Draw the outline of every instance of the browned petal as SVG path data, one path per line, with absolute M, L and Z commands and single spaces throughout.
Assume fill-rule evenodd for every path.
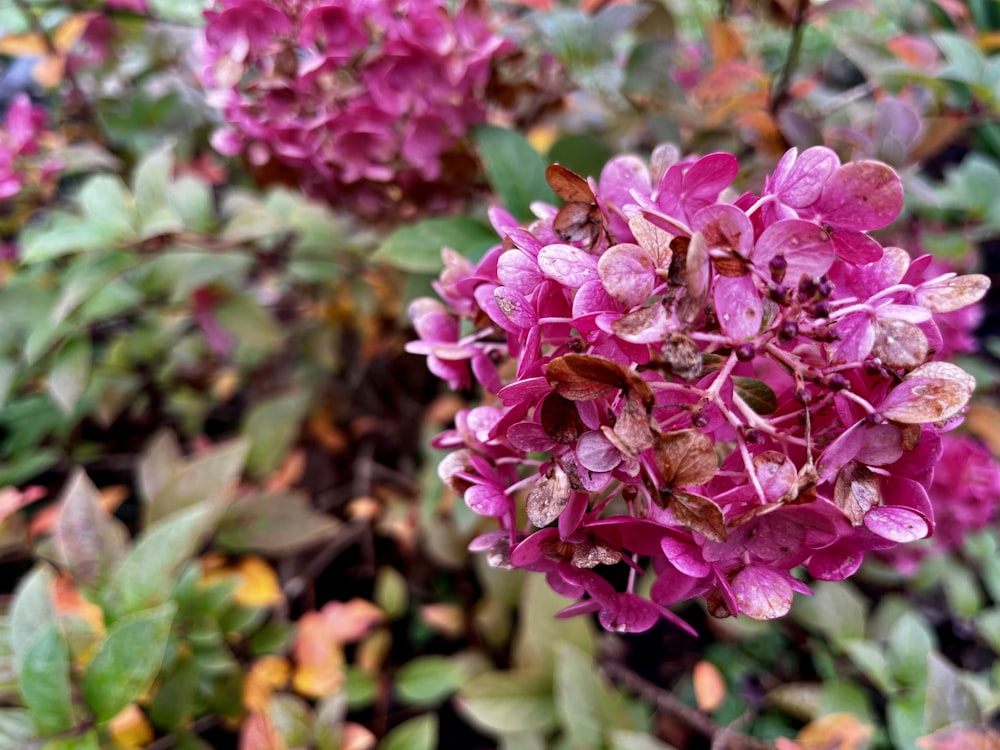
M 574 443 L 587 429 L 580 417 L 575 403 L 554 392 L 544 399 L 540 408 L 540 423 L 547 434 L 556 442 L 564 445 Z
M 877 321 L 874 326 L 876 337 L 872 351 L 873 355 L 879 357 L 885 365 L 891 368 L 913 369 L 923 363 L 927 358 L 929 345 L 926 336 L 920 328 L 913 324 L 903 320 L 888 319 Z
M 587 181 L 581 176 L 573 171 L 559 164 L 552 164 L 547 167 L 545 175 L 548 183 L 554 192 L 565 201 L 572 202 L 595 203 L 595 196 Z
M 837 476 L 834 489 L 834 503 L 842 510 L 853 525 L 860 525 L 863 521 L 864 517 L 868 510 L 879 505 L 882 500 L 877 477 L 867 466 L 855 461 L 851 461 L 841 469 Z
M 601 564 L 612 565 L 618 563 L 621 559 L 621 552 L 606 545 L 599 541 L 595 542 L 585 541 L 576 547 L 571 562 L 574 567 L 591 569 Z
M 653 446 L 654 438 L 649 410 L 641 397 L 634 391 L 630 391 L 626 398 L 625 404 L 614 426 L 613 431 L 630 456 L 634 456 Z
M 546 368 L 546 377 L 549 384 L 558 394 L 572 401 L 590 400 L 610 395 L 629 386 L 629 379 L 625 368 L 603 357 L 577 354 L 568 354 L 550 361 Z
M 699 533 L 710 540 L 718 542 L 726 541 L 728 534 L 722 510 L 715 502 L 708 498 L 694 493 L 684 492 L 676 492 L 671 495 L 669 507 L 677 521 L 691 530 Z
M 655 453 L 663 484 L 670 487 L 700 486 L 708 482 L 717 472 L 717 461 L 711 438 L 696 429 L 690 428 L 683 430 L 670 432 L 657 436 Z
M 671 335 L 663 347 L 663 355 L 665 360 L 674 374 L 686 380 L 693 380 L 701 376 L 703 371 L 703 362 L 701 354 L 697 346 L 690 338 L 683 334 L 677 333 Z
M 543 528 L 557 519 L 568 503 L 572 492 L 568 476 L 560 467 L 554 466 L 545 476 L 540 478 L 529 492 L 526 502 L 526 513 L 529 521 L 538 528 Z

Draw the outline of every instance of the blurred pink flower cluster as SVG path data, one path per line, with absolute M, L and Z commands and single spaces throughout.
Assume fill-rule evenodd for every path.
M 820 147 L 786 153 L 757 195 L 732 192 L 738 160 L 727 152 L 684 158 L 671 146 L 661 146 L 648 163 L 634 156 L 616 157 L 595 182 L 554 164 L 546 174 L 564 206 L 534 205 L 537 221 L 525 228 L 499 207 L 490 216 L 502 241 L 475 264 L 447 249 L 435 299 L 417 299 L 410 312 L 419 337 L 407 349 L 426 356 L 430 369 L 456 389 L 478 382 L 486 393 L 482 405 L 458 413 L 455 428 L 437 437 L 436 446 L 452 451 L 439 466 L 442 479 L 478 514 L 496 518 L 500 527 L 472 542 L 495 565 L 543 572 L 556 592 L 580 600 L 563 613 L 596 612 L 606 629 L 629 631 L 647 630 L 662 616 L 681 623 L 666 607 L 701 596 L 715 616 L 779 617 L 789 611 L 794 593 L 809 591 L 790 571 L 803 564 L 818 579 L 839 580 L 857 571 L 866 553 L 927 537 L 935 528 L 929 490 L 942 449 L 941 430 L 959 421 L 975 383 L 961 368 L 934 358 L 943 343 L 938 318 L 977 303 L 990 285 L 986 276 L 933 272 L 930 255 L 913 259 L 899 247 L 884 247 L 867 233 L 890 225 L 903 205 L 902 183 L 892 168 L 870 159 L 843 164 L 832 150 Z M 640 575 L 655 578 L 644 596 L 636 585 Z M 627 572 L 622 577 L 599 574 L 617 565 Z
M 455 10 L 440 0 L 223 0 L 205 14 L 205 83 L 222 91 L 221 108 L 228 125 L 212 139 L 217 150 L 230 155 L 243 154 L 258 167 L 272 159 L 300 171 L 307 190 L 325 197 L 367 201 L 373 210 L 388 188 L 410 192 L 442 178 L 443 160 L 473 125 L 484 122 L 492 56 L 509 44 L 491 31 L 483 5 L 465 1 Z
M 987 448 L 975 438 L 965 434 L 949 433 L 942 436 L 942 450 L 928 494 L 936 516 L 937 530 L 934 537 L 925 543 L 901 546 L 883 552 L 880 556 L 905 575 L 913 574 L 921 561 L 934 552 L 941 552 L 960 548 L 967 533 L 985 528 L 994 518 L 1000 502 L 1000 465 Z
M 46 130 L 47 118 L 44 110 L 32 104 L 27 94 L 19 94 L 10 105 L 0 131 L 0 201 L 16 197 L 27 184 L 46 183 L 50 182 L 58 170 L 58 166 L 54 161 L 41 159 L 40 138 Z

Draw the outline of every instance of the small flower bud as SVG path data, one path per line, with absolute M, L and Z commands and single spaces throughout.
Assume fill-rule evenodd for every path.
M 798 289 L 798 293 L 800 301 L 805 302 L 813 298 L 818 293 L 818 284 L 817 280 L 804 274 L 799 281 Z
M 805 388 L 800 388 L 796 390 L 794 395 L 795 399 L 804 405 L 808 405 L 812 400 L 812 392 Z
M 865 362 L 863 368 L 866 375 L 873 376 L 879 376 L 884 374 L 884 369 L 881 360 L 876 357 L 870 359 Z
M 758 429 L 752 428 L 748 428 L 743 431 L 743 436 L 746 443 L 753 445 L 759 445 L 764 443 L 764 436 Z
M 755 347 L 746 341 L 738 346 L 735 353 L 738 360 L 743 362 L 747 362 L 753 360 L 756 354 Z
M 872 425 L 879 425 L 883 423 L 884 419 L 882 415 L 876 412 L 870 414 L 865 418 L 867 422 Z
M 786 305 L 789 303 L 791 296 L 791 291 L 782 284 L 776 283 L 769 286 L 769 297 L 775 302 L 782 305 Z
M 789 320 L 782 323 L 779 329 L 778 336 L 779 341 L 783 343 L 787 343 L 795 339 L 799 335 L 799 331 L 797 323 Z
M 834 283 L 824 275 L 819 281 L 817 285 L 817 296 L 824 300 L 830 297 L 834 290 Z
M 813 307 L 812 312 L 813 317 L 822 319 L 829 318 L 831 311 L 831 307 L 829 303 L 825 301 L 819 302 Z
M 622 487 L 621 493 L 623 500 L 627 503 L 631 503 L 635 501 L 638 496 L 638 488 L 633 484 L 627 484 Z
M 581 339 L 577 338 L 572 338 L 567 344 L 567 346 L 572 352 L 577 353 L 582 353 L 586 348 L 586 344 Z
M 697 411 L 692 414 L 691 419 L 692 425 L 695 427 L 704 427 L 708 425 L 709 421 L 708 417 L 705 413 L 701 411 Z
M 775 255 L 770 260 L 768 265 L 770 270 L 772 279 L 774 282 L 779 284 L 783 281 L 787 267 L 787 261 L 783 255 Z
M 833 373 L 826 379 L 826 386 L 832 391 L 837 392 L 848 388 L 849 383 L 845 377 L 840 373 Z

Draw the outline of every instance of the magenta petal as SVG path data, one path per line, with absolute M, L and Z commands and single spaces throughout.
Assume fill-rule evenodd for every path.
M 868 427 L 864 430 L 865 440 L 855 457 L 859 462 L 872 466 L 884 466 L 893 463 L 903 455 L 902 434 L 898 427 L 888 424 L 882 424 Z
M 819 580 L 832 581 L 842 580 L 854 574 L 860 567 L 864 558 L 863 552 L 849 541 L 841 541 L 814 554 L 810 559 L 807 565 L 810 574 Z
M 498 517 L 506 514 L 510 506 L 510 499 L 498 488 L 488 485 L 477 484 L 470 487 L 464 492 L 464 498 L 468 506 L 479 515 Z
M 738 573 L 732 581 L 732 588 L 740 612 L 758 620 L 771 619 L 785 615 L 790 610 L 793 598 L 793 590 L 783 573 L 763 566 L 748 566 Z
M 655 266 L 648 253 L 639 245 L 624 243 L 610 247 L 601 257 L 598 263 L 598 270 L 602 284 L 610 295 L 628 308 L 643 304 L 650 296 L 655 284 Z
M 925 538 L 929 532 L 929 527 L 924 518 L 914 511 L 900 507 L 878 507 L 867 512 L 864 518 L 864 525 L 875 534 L 886 539 L 900 543 L 910 542 Z
M 576 448 L 577 458 L 580 464 L 591 471 L 602 472 L 610 471 L 619 465 L 623 458 L 621 452 L 600 431 L 595 430 L 587 432 L 580 436 Z
M 739 169 L 738 161 L 734 155 L 723 152 L 715 152 L 698 159 L 687 171 L 683 176 L 684 194 L 695 196 L 707 202 L 714 202 L 721 191 L 728 187 L 737 176 Z
M 598 279 L 595 257 L 574 246 L 561 244 L 544 246 L 538 253 L 538 266 L 545 275 L 557 282 L 571 289 L 577 289 L 587 282 Z
M 618 595 L 609 602 L 602 602 L 602 607 L 599 612 L 599 620 L 604 628 L 612 632 L 627 633 L 634 633 L 643 632 L 650 629 L 658 622 L 661 615 L 661 609 L 651 602 L 633 594 L 624 593 Z
M 709 575 L 712 569 L 710 564 L 703 557 L 702 549 L 695 544 L 693 540 L 683 541 L 668 535 L 659 540 L 662 551 L 668 561 L 679 571 L 692 577 L 699 578 Z
M 513 249 L 504 253 L 499 257 L 497 265 L 497 277 L 505 287 L 513 289 L 524 295 L 530 294 L 544 278 L 536 261 L 521 250 Z
M 539 423 L 527 421 L 522 421 L 511 426 L 506 433 L 507 440 L 516 448 L 528 453 L 535 452 L 544 452 L 552 449 L 556 444 Z
M 840 162 L 835 152 L 826 147 L 819 146 L 806 149 L 795 159 L 794 164 L 777 187 L 779 198 L 786 204 L 795 208 L 805 208 L 816 202 L 821 196 L 824 185 L 836 168 L 840 166 Z
M 785 219 L 774 223 L 762 233 L 756 244 L 753 255 L 754 263 L 760 268 L 766 268 L 771 259 L 777 255 L 783 255 L 787 263 L 786 274 L 787 281 L 796 285 L 802 276 L 814 277 L 824 275 L 830 268 L 835 258 L 834 245 L 829 234 L 816 223 L 799 219 Z
M 818 207 L 824 222 L 843 228 L 857 230 L 870 230 L 884 228 L 897 217 L 903 206 L 903 187 L 898 175 L 886 164 L 870 160 L 859 160 L 840 166 L 826 182 Z
M 568 541 L 578 529 L 582 520 L 588 509 L 588 494 L 584 492 L 573 492 L 566 506 L 560 514 L 557 527 L 561 538 Z
M 860 265 L 874 262 L 880 260 L 884 252 L 883 248 L 878 242 L 862 232 L 838 227 L 834 231 L 832 238 L 835 250 L 838 257 L 848 262 Z
M 691 221 L 691 230 L 703 232 L 708 249 L 722 248 L 736 251 L 740 256 L 747 258 L 751 255 L 754 235 L 752 223 L 744 212 L 732 204 L 712 204 L 698 211 Z
M 736 277 L 719 277 L 716 282 L 713 295 L 719 324 L 726 335 L 740 339 L 751 338 L 759 332 L 763 314 L 763 307 L 752 276 L 748 275 Z
M 519 329 L 529 329 L 537 325 L 538 319 L 531 303 L 524 295 L 513 289 L 501 286 L 496 288 L 493 294 L 499 311 Z

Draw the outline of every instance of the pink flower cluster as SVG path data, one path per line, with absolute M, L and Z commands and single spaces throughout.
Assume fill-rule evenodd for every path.
M 666 607 L 700 596 L 717 616 L 777 617 L 789 611 L 794 593 L 809 591 L 790 571 L 802 565 L 817 579 L 840 580 L 856 572 L 866 552 L 924 538 L 935 528 L 928 491 L 941 450 L 940 429 L 959 420 L 975 383 L 960 367 L 934 359 L 942 341 L 936 318 L 979 301 L 990 284 L 984 275 L 930 274 L 930 256 L 912 259 L 899 247 L 883 247 L 866 233 L 890 224 L 902 207 L 903 191 L 896 172 L 875 160 L 841 164 L 835 152 L 823 147 L 787 152 L 758 195 L 731 192 L 739 163 L 727 152 L 683 159 L 672 146 L 661 146 L 648 164 L 633 155 L 613 158 L 594 182 L 553 164 L 546 174 L 564 206 L 534 205 L 537 221 L 525 228 L 499 207 L 490 216 L 502 242 L 475 264 L 447 249 L 437 290 L 443 300 L 417 299 L 409 312 L 419 336 L 407 349 L 426 356 L 430 369 L 457 390 L 478 381 L 487 393 L 483 404 L 458 413 L 455 428 L 437 437 L 436 446 L 453 450 L 440 464 L 439 474 L 477 514 L 496 518 L 500 527 L 473 540 L 494 565 L 543 572 L 555 591 L 577 600 L 563 614 L 595 612 L 608 630 L 642 631 L 662 617 L 681 623 Z M 638 576 L 654 577 L 647 596 L 639 593 Z M 600 574 L 621 565 L 625 576 Z
M 33 106 L 27 94 L 19 94 L 12 102 L 6 114 L 6 119 L 0 130 L 0 200 L 10 199 L 18 194 L 27 183 L 37 179 L 47 180 L 52 177 L 57 168 L 53 163 L 35 165 L 33 160 L 40 152 L 39 137 L 44 130 L 46 122 L 45 112 L 41 108 Z
M 225 90 L 220 106 L 230 127 L 217 133 L 212 143 L 225 154 L 243 153 L 257 166 L 274 159 L 301 172 L 307 190 L 331 197 L 379 196 L 389 186 L 407 191 L 441 178 L 444 157 L 472 127 L 486 118 L 485 95 L 491 72 L 491 58 L 508 44 L 493 33 L 477 2 L 465 2 L 454 11 L 443 0 L 223 0 L 205 14 L 206 84 Z
M 925 543 L 902 546 L 887 550 L 879 555 L 905 575 L 913 574 L 921 561 L 933 552 L 941 552 L 960 548 L 967 533 L 982 529 L 993 520 L 1000 502 L 1000 464 L 984 445 L 970 435 L 955 433 L 942 434 L 942 449 L 928 493 L 937 520 L 937 530 L 934 538 Z

